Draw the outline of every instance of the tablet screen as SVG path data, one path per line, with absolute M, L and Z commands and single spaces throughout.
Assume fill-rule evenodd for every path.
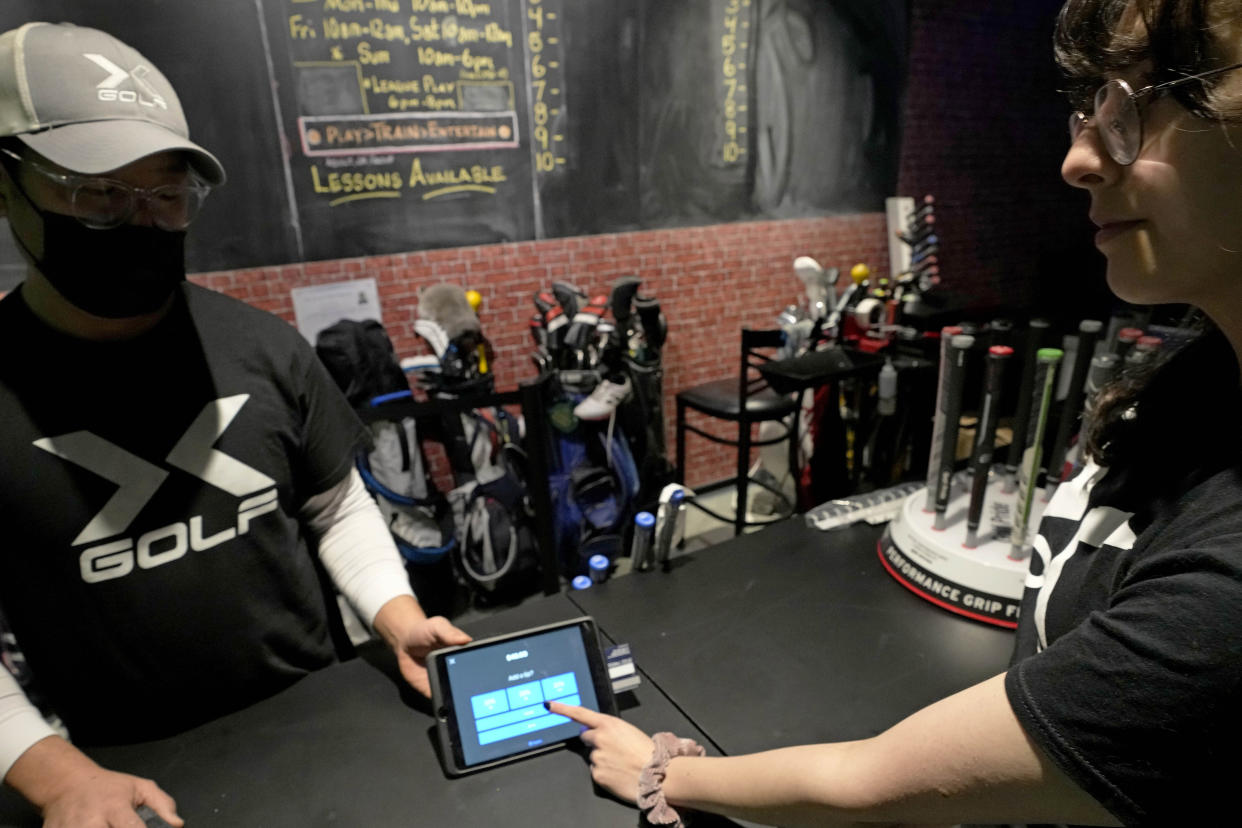
M 503 639 L 495 643 L 484 642 L 440 654 L 438 667 L 452 703 L 448 723 L 452 731 L 454 757 L 465 769 L 562 742 L 578 735 L 582 727 L 566 717 L 550 714 L 543 705 L 548 700 L 600 710 L 587 645 L 599 650 L 591 623 L 578 623 Z M 601 661 L 597 651 L 593 661 Z

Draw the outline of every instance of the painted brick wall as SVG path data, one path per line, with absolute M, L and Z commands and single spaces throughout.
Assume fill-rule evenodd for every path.
M 290 291 L 296 287 L 374 277 L 378 283 L 385 324 L 400 358 L 429 351 L 413 329 L 419 290 L 432 284 L 451 283 L 481 292 L 480 320 L 496 351 L 495 370 L 499 389 L 534 377 L 528 326 L 534 293 L 558 280 L 570 281 L 587 291 L 605 292 L 618 277 L 634 274 L 643 280 L 641 293 L 658 297 L 669 322 L 670 334 L 665 351 L 665 412 L 670 451 L 672 446 L 673 396 L 677 389 L 735 374 L 741 326 L 772 327 L 779 312 L 798 297 L 802 287 L 792 274 L 792 260 L 810 254 L 826 266 L 850 267 L 861 260 L 880 272 L 889 268 L 883 214 L 860 215 L 711 226 L 428 251 L 378 257 L 317 262 L 195 275 L 192 280 L 294 321 Z M 687 483 L 693 485 L 728 477 L 733 461 L 726 449 L 691 438 Z
M 1067 123 L 1069 110 L 1051 52 L 1055 19 L 1063 0 L 911 0 L 911 41 L 898 191 L 904 195 L 936 194 L 942 265 L 948 290 L 978 313 L 991 308 L 1023 318 L 1034 311 L 1074 325 L 1081 318 L 1111 303 L 1103 278 L 1103 259 L 1093 247 L 1085 194 L 1063 183 L 1059 169 L 1068 145 Z

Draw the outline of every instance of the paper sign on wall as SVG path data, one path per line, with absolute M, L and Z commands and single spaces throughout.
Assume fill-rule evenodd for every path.
M 352 281 L 294 288 L 291 292 L 297 327 L 300 333 L 313 345 L 319 332 L 344 319 L 359 321 L 373 319 L 382 323 L 377 284 L 373 278 Z

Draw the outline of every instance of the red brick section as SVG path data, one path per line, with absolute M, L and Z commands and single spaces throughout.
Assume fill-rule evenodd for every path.
M 803 254 L 847 272 L 854 263 L 865 262 L 876 272 L 888 272 L 884 215 L 873 214 L 734 224 L 472 247 L 199 274 L 192 281 L 238 298 L 293 322 L 292 288 L 371 277 L 378 282 L 385 323 L 400 358 L 428 351 L 413 329 L 420 289 L 438 283 L 458 284 L 481 293 L 480 322 L 496 350 L 494 367 L 499 388 L 508 388 L 534 376 L 528 327 L 534 292 L 558 280 L 570 281 L 589 293 L 606 291 L 617 278 L 633 274 L 642 279 L 641 294 L 659 298 L 669 323 L 670 336 L 665 351 L 665 413 L 670 455 L 673 447 L 674 393 L 690 385 L 736 375 L 741 326 L 774 327 L 780 310 L 797 300 L 802 284 L 793 276 L 792 261 Z M 687 483 L 697 485 L 731 476 L 734 460 L 728 449 L 691 437 L 688 446 Z

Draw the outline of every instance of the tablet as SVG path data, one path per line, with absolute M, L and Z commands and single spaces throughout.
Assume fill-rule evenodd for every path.
M 441 756 L 447 772 L 454 777 L 557 748 L 580 733 L 581 725 L 565 717 L 548 713 L 544 701 L 558 701 L 616 715 L 615 703 L 594 620 L 588 616 L 434 651 L 427 660 Z

